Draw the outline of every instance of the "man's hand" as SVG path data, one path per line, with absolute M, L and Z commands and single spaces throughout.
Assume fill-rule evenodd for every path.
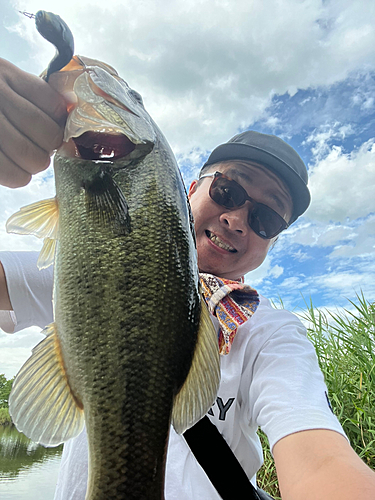
M 352 500 L 356 499 L 371 500 L 375 499 L 375 473 L 359 458 L 343 436 L 333 431 L 325 430 L 310 430 L 300 432 L 287 436 L 276 443 L 273 450 L 280 488 L 283 500 Z
M 44 170 L 49 166 L 51 153 L 62 144 L 64 127 L 67 113 L 65 99 L 48 84 L 40 78 L 25 72 L 5 60 L 0 59 L 0 184 L 12 188 L 24 186 L 30 181 L 33 174 Z

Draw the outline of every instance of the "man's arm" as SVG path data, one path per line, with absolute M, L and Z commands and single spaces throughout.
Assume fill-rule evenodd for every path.
M 12 310 L 12 306 L 10 300 L 5 274 L 5 273 L 2 265 L 0 261 L 0 310 Z
M 351 500 L 355 499 L 366 500 L 375 500 L 375 473 L 359 458 L 343 436 L 333 431 L 317 429 L 299 432 L 287 436 L 277 442 L 273 448 L 273 452 L 283 500 Z
M 37 266 L 38 252 L 17 251 L 13 252 L 0 252 L 0 261 L 2 265 L 0 268 L 0 309 L 13 310 L 16 317 L 16 325 L 13 332 L 17 332 L 31 326 L 37 326 L 43 328 L 53 321 L 53 307 L 52 303 L 53 285 L 53 265 L 46 269 L 39 270 Z M 4 280 L 3 269 L 5 270 L 5 282 Z M 5 316 L 1 315 L 0 322 Z
M 65 99 L 42 79 L 21 70 L 6 60 L 0 59 L 0 185 L 14 188 L 26 185 L 31 179 L 32 175 L 41 171 L 49 166 L 51 153 L 62 144 L 64 126 L 67 113 Z M 0 262 L 0 310 L 12 310 L 4 270 Z

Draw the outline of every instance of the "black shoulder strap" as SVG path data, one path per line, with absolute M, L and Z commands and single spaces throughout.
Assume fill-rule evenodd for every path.
M 260 500 L 260 497 L 224 438 L 207 416 L 205 416 L 192 427 L 183 434 L 192 452 L 223 500 L 239 500 L 243 499 L 250 500 Z

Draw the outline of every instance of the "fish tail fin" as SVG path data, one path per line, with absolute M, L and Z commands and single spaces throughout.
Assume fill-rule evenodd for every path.
M 214 403 L 217 393 L 220 381 L 220 363 L 217 336 L 215 329 L 210 318 L 210 314 L 203 298 L 201 298 L 201 309 L 200 322 L 197 343 L 194 354 L 191 367 L 183 386 L 175 398 L 172 414 L 172 423 L 177 433 L 181 434 L 204 416 Z
M 9 410 L 16 427 L 33 441 L 46 446 L 56 446 L 78 435 L 82 430 L 84 423 L 83 407 L 74 395 L 69 385 L 61 356 L 59 341 L 56 332 L 56 326 L 53 322 L 42 331 L 47 336 L 33 349 L 31 357 L 25 363 L 15 378 L 9 400 Z
M 37 264 L 39 269 L 47 268 L 53 263 L 55 251 L 56 242 L 58 235 L 59 215 L 56 197 L 54 198 L 40 201 L 23 207 L 9 218 L 6 224 L 6 229 L 8 233 L 12 233 L 26 235 L 34 235 L 39 238 L 44 238 L 44 243 Z

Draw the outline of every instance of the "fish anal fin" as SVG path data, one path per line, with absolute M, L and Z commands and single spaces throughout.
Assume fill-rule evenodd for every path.
M 206 414 L 213 404 L 216 398 L 220 382 L 220 361 L 217 334 L 210 318 L 210 314 L 203 298 L 201 300 L 201 312 L 199 330 L 196 348 L 194 354 L 190 370 L 184 384 L 175 398 L 172 414 L 172 423 L 176 432 L 180 434 L 192 426 Z
M 25 235 L 33 235 L 44 240 L 44 244 L 38 262 L 39 269 L 45 268 L 53 263 L 55 249 L 55 245 L 58 235 L 59 218 L 58 205 L 56 198 L 52 198 L 34 203 L 24 207 L 10 217 L 6 223 L 6 229 L 8 233 L 13 233 Z
M 31 356 L 21 368 L 14 381 L 9 400 L 9 409 L 12 419 L 18 430 L 22 432 L 34 442 L 47 446 L 56 446 L 78 435 L 82 430 L 84 423 L 84 417 L 82 404 L 74 395 L 69 385 L 61 355 L 59 341 L 57 335 L 55 322 L 46 327 L 43 332 L 46 336 L 33 350 Z

